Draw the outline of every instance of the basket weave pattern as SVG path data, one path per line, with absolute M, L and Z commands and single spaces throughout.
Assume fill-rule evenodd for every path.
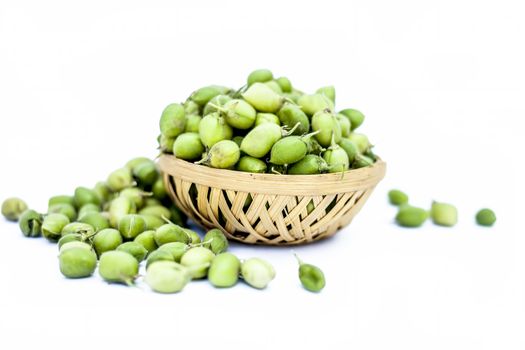
M 205 228 L 219 228 L 231 239 L 251 244 L 278 245 L 287 245 L 307 243 L 331 236 L 341 228 L 349 224 L 364 204 L 379 181 L 385 176 L 386 164 L 380 160 L 370 167 L 347 171 L 343 174 L 295 175 L 255 174 L 228 170 L 214 169 L 177 159 L 173 156 L 163 155 L 159 161 L 168 193 L 178 207 L 195 222 Z

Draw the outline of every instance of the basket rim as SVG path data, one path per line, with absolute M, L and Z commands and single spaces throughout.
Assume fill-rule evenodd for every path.
M 372 166 L 349 170 L 343 173 L 333 173 L 313 175 L 288 175 L 251 173 L 225 169 L 217 169 L 197 164 L 177 158 L 173 155 L 163 154 L 159 158 L 159 165 L 162 172 L 175 178 L 201 185 L 229 190 L 277 195 L 295 195 L 311 196 L 342 193 L 374 187 L 385 176 L 386 168 L 386 163 L 379 158 Z

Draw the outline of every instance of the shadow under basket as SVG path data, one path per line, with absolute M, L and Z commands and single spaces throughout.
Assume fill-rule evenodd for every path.
M 196 223 L 206 229 L 219 228 L 231 239 L 249 244 L 276 245 L 291 245 L 308 243 L 334 235 L 339 229 L 349 224 L 362 207 L 376 186 L 385 175 L 386 165 L 381 159 L 371 166 L 339 173 L 314 175 L 293 175 L 261 174 L 211 168 L 175 158 L 174 156 L 165 154 L 160 157 L 159 163 L 165 185 L 170 196 L 177 206 Z

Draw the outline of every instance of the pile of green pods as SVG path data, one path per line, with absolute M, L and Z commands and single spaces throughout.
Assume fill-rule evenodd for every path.
M 372 165 L 377 159 L 367 136 L 356 132 L 366 117 L 358 110 L 350 108 L 339 110 L 335 108 L 336 93 L 333 86 L 322 87 L 311 93 L 305 93 L 295 88 L 287 77 L 275 78 L 272 72 L 266 69 L 259 69 L 249 74 L 246 84 L 238 90 L 218 85 L 205 86 L 193 92 L 184 103 L 172 103 L 165 108 L 160 119 L 159 149 L 164 153 L 169 153 L 180 159 L 217 168 L 255 173 L 300 174 L 304 175 L 343 171 Z

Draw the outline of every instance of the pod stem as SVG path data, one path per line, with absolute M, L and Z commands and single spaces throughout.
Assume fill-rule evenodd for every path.
M 292 252 L 296 259 L 299 265 L 300 266 L 304 264 L 304 263 L 295 252 L 295 251 L 292 250 Z
M 194 244 L 190 244 L 187 246 L 193 247 L 197 247 L 202 246 L 206 244 L 210 243 L 214 240 L 212 239 L 214 238 L 210 239 L 206 241 Z
M 222 107 L 224 106 L 220 106 L 212 103 L 208 103 L 210 106 L 218 110 L 219 111 L 224 113 L 228 111 Z
M 294 131 L 300 126 L 300 122 L 297 122 L 294 126 L 293 128 L 288 131 L 286 131 L 286 127 L 282 127 L 284 128 L 282 134 L 282 136 L 288 136 L 292 134 L 293 134 Z
M 320 133 L 320 130 L 319 130 L 312 132 L 304 135 L 300 137 L 304 140 L 304 139 L 308 139 L 317 134 Z

